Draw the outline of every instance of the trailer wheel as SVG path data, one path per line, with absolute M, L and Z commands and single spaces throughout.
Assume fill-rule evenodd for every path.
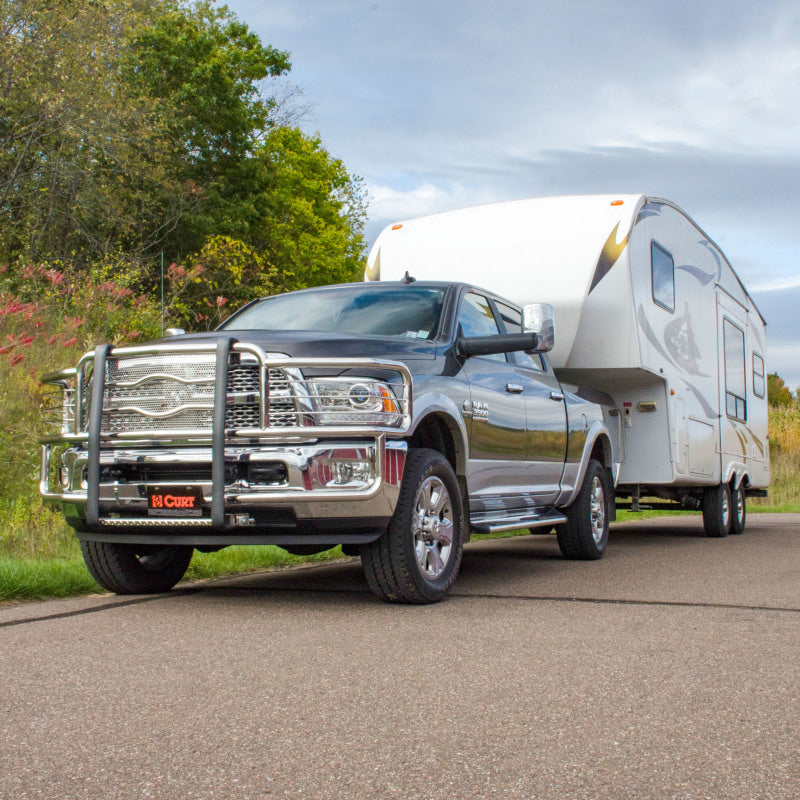
M 596 459 L 591 459 L 588 464 L 582 487 L 573 503 L 565 510 L 566 522 L 556 526 L 556 531 L 559 547 L 564 558 L 576 560 L 591 560 L 598 559 L 602 556 L 607 544 L 609 532 L 610 503 L 612 499 L 611 478 L 609 472 Z
M 731 534 L 740 534 L 744 532 L 746 520 L 746 495 L 743 481 L 737 489 L 732 492 L 732 503 L 731 505 L 732 515 Z
M 93 578 L 107 590 L 120 594 L 149 594 L 169 591 L 184 575 L 192 558 L 193 548 L 189 546 L 151 546 L 122 543 L 81 541 L 81 548 L 84 560 Z
M 708 487 L 704 490 L 703 507 L 702 511 L 705 534 L 710 537 L 723 537 L 732 532 L 731 490 L 729 484 L 722 484 L 712 487 Z
M 376 541 L 362 546 L 360 552 L 364 573 L 370 589 L 376 597 L 391 603 L 424 604 L 438 602 L 445 597 L 456 578 L 460 565 L 463 547 L 463 519 L 461 495 L 456 477 L 449 462 L 439 452 L 429 449 L 412 449 L 408 454 L 396 509 L 385 533 Z

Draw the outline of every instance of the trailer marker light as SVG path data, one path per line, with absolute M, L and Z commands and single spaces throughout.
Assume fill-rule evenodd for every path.
M 616 201 L 611 201 L 610 205 L 613 206 L 620 206 L 624 204 L 624 200 L 614 200 Z
M 394 230 L 398 230 L 402 228 L 404 226 L 401 224 L 394 224 L 391 229 Z

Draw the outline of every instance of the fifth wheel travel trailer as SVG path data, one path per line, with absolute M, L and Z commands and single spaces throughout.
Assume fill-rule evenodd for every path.
M 602 195 L 529 199 L 479 206 L 407 220 L 386 227 L 369 253 L 366 280 L 432 279 L 474 282 L 523 306 L 536 302 L 552 304 L 555 317 L 555 343 L 548 360 L 560 380 L 591 388 L 612 398 L 622 431 L 622 456 L 615 475 L 617 500 L 628 499 L 627 508 L 640 509 L 640 498 L 656 498 L 703 511 L 706 533 L 719 536 L 744 530 L 747 495 L 764 495 L 769 479 L 764 319 L 722 251 L 692 219 L 671 202 L 642 195 Z

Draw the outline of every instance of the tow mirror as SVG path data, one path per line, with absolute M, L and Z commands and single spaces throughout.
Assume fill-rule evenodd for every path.
M 546 304 L 530 304 L 523 307 L 523 328 L 526 333 L 537 333 L 537 343 L 534 350 L 541 352 L 549 352 L 555 345 L 554 328 L 554 311 L 552 305 Z
M 519 351 L 528 351 L 538 349 L 538 336 L 530 333 L 520 334 L 500 334 L 481 337 L 460 337 L 456 343 L 456 350 L 459 355 L 468 357 L 473 356 L 489 355 Z

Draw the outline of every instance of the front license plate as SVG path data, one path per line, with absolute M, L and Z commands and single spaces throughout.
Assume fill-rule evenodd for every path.
M 151 486 L 147 488 L 148 508 L 148 514 L 152 516 L 175 517 L 196 517 L 202 515 L 202 501 L 203 497 L 202 488 L 198 486 L 171 486 L 165 487 Z

